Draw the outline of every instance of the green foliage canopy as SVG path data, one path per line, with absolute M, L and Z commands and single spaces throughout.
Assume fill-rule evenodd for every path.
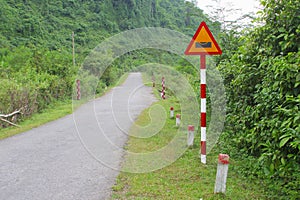
M 280 197 L 284 198 L 288 196 L 293 199 L 298 195 L 297 190 L 299 189 L 300 175 L 300 99 L 300 39 L 299 35 L 300 27 L 300 17 L 299 19 L 300 4 L 299 0 L 295 1 L 285 0 L 266 0 L 261 2 L 265 7 L 261 14 L 261 19 L 264 25 L 256 28 L 243 38 L 243 45 L 227 60 L 222 60 L 218 68 L 222 71 L 227 91 L 228 105 L 226 130 L 224 136 L 226 143 L 232 145 L 237 152 L 236 156 L 242 157 L 246 155 L 255 159 L 256 161 L 248 171 L 248 175 L 253 174 L 262 178 L 266 178 L 273 183 L 268 185 L 276 191 L 276 198 Z

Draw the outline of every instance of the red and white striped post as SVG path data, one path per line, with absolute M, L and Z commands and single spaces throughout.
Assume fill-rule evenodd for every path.
M 229 156 L 226 154 L 219 154 L 218 161 L 217 171 L 216 178 L 214 193 L 225 193 L 226 189 L 226 183 L 228 171 L 229 160 Z
M 165 99 L 165 91 L 163 89 L 161 96 L 162 94 L 162 99 Z
M 164 99 L 165 99 L 165 79 L 166 78 L 162 77 L 162 85 L 161 98 Z
M 170 118 L 174 118 L 174 108 L 172 107 L 170 107 Z
M 176 126 L 179 126 L 181 121 L 181 115 L 180 114 L 176 114 Z
M 221 55 L 222 51 L 217 43 L 208 27 L 204 21 L 202 22 L 201 22 L 198 28 L 188 46 L 186 50 L 185 51 L 185 55 L 200 55 L 200 67 L 201 85 L 200 89 L 201 103 L 201 155 L 201 162 L 205 164 L 206 164 L 206 55 Z
M 200 155 L 202 164 L 203 163 L 206 164 L 206 57 L 205 55 L 201 55 L 200 58 L 200 79 L 201 77 L 200 84 L 200 89 L 201 107 L 201 155 Z
M 188 125 L 188 132 L 187 143 L 188 147 L 193 146 L 194 140 L 194 126 L 192 125 Z
M 161 94 L 161 98 L 164 99 L 165 99 L 165 93 L 164 89 L 162 89 Z
M 80 85 L 80 81 L 78 78 L 76 81 L 77 95 L 77 100 L 80 100 L 81 98 Z

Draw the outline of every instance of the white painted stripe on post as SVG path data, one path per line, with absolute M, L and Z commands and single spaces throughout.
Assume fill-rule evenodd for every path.
M 206 155 L 202 155 L 201 153 L 201 163 L 206 164 Z
M 203 84 L 206 84 L 206 69 L 200 69 L 200 76 L 201 80 L 200 78 L 201 82 L 199 83 Z
M 201 141 L 206 141 L 206 127 L 201 127 Z
M 201 113 L 206 113 L 206 98 L 202 98 L 201 101 Z

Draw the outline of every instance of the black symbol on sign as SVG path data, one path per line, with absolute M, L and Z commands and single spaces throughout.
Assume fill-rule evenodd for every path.
M 211 48 L 212 46 L 211 42 L 196 42 L 196 48 Z

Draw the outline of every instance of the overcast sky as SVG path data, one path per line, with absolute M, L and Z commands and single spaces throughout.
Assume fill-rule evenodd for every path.
M 215 8 L 220 7 L 225 8 L 225 12 L 227 10 L 224 15 L 225 16 L 225 20 L 235 20 L 239 18 L 245 14 L 251 13 L 251 11 L 254 15 L 261 7 L 259 1 L 260 0 L 197 0 L 197 6 L 201 8 L 206 14 L 211 15 L 211 14 Z M 249 21 L 250 20 L 242 22 L 243 23 L 249 23 Z M 232 11 L 230 12 L 228 11 L 233 9 L 237 11 Z M 236 10 L 236 9 L 240 9 L 241 10 Z

